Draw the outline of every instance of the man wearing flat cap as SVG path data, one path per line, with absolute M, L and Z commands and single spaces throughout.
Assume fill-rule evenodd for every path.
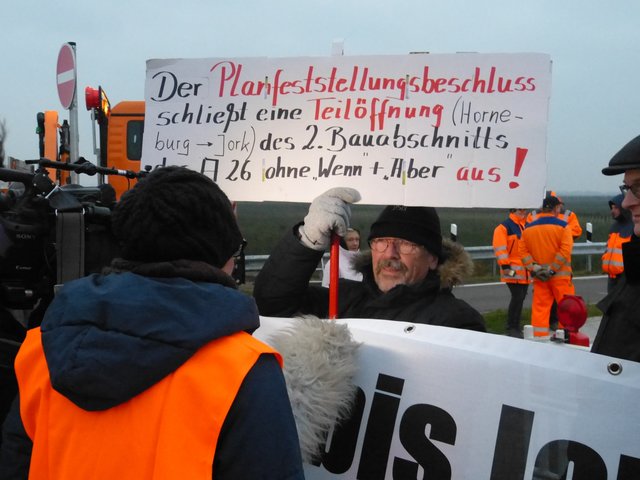
M 640 136 L 636 136 L 611 158 L 608 166 L 601 171 L 605 176 L 624 174 L 623 182 L 619 189 L 624 196 L 621 206 L 631 212 L 634 228 L 631 240 L 622 245 L 623 254 L 624 275 L 615 287 L 597 306 L 604 313 L 592 348 L 592 352 L 640 362 L 640 300 L 640 140 Z
M 370 250 L 358 257 L 355 266 L 363 275 L 362 283 L 344 279 L 339 279 L 338 316 L 342 318 L 366 318 L 395 320 L 482 331 L 486 330 L 482 316 L 468 304 L 453 295 L 451 288 L 471 272 L 472 264 L 470 257 L 461 246 L 443 240 L 438 216 L 434 208 L 426 207 L 386 206 L 370 229 L 369 242 Z M 350 218 L 350 204 L 361 199 L 356 189 L 339 187 L 327 191 L 312 202 L 305 220 L 289 231 L 276 247 L 256 279 L 254 293 L 260 313 L 267 316 L 292 316 L 298 314 L 310 314 L 326 318 L 328 314 L 329 290 L 323 287 L 310 285 L 310 280 L 324 252 L 328 249 L 332 232 L 342 236 L 346 233 Z

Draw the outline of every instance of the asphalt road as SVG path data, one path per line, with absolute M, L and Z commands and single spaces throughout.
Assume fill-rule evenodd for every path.
M 490 283 L 467 285 L 455 287 L 454 293 L 457 297 L 466 301 L 480 312 L 485 313 L 500 309 L 506 309 L 508 305 L 510 297 L 508 288 L 500 282 Z M 606 295 L 607 276 L 599 275 L 601 276 L 577 277 L 573 279 L 576 291 L 576 295 L 581 295 L 587 304 L 595 304 Z M 532 289 L 530 287 L 524 304 L 525 308 L 530 308 L 532 299 Z

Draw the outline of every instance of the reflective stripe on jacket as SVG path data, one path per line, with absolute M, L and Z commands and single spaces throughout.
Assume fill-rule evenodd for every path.
M 567 222 L 572 235 L 574 241 L 582 235 L 583 231 L 576 214 L 570 210 L 565 210 L 565 212 L 559 214 L 557 217 Z
M 512 213 L 509 218 L 500 224 L 494 229 L 493 240 L 493 247 L 497 262 L 500 268 L 500 281 L 507 283 L 527 284 L 530 282 L 528 272 L 524 267 L 521 259 L 519 255 L 519 243 L 524 225 L 524 221 L 516 215 Z M 513 277 L 508 274 L 510 271 L 514 272 Z
M 202 347 L 178 369 L 131 400 L 106 410 L 85 411 L 52 388 L 42 346 L 40 328 L 29 331 L 16 359 L 16 371 L 20 388 L 20 412 L 26 432 L 33 441 L 29 479 L 36 479 L 146 479 L 164 480 L 177 479 L 211 479 L 218 436 L 226 416 L 247 373 L 263 353 L 274 354 L 282 366 L 281 356 L 265 344 L 242 332 L 215 340 Z
M 551 213 L 537 213 L 537 219 L 526 226 L 519 244 L 521 257 L 524 265 L 530 272 L 535 264 L 548 267 L 555 272 L 555 276 L 571 276 L 572 272 L 571 265 L 571 255 L 573 244 L 573 238 L 566 222 L 556 217 Z

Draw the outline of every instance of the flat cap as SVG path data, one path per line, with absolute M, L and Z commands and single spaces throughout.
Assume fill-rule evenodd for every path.
M 640 169 L 640 136 L 637 136 L 620 149 L 611 159 L 608 166 L 602 170 L 602 174 L 609 176 L 616 175 L 632 169 Z

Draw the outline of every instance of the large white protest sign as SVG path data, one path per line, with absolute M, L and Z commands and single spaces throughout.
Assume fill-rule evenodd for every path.
M 305 465 L 307 479 L 392 479 L 521 480 L 525 479 L 628 480 L 640 478 L 640 411 L 637 402 L 640 397 L 640 364 L 616 359 L 557 344 L 531 342 L 497 335 L 433 326 L 371 319 L 345 319 L 355 339 L 360 342 L 357 402 L 350 420 L 329 435 L 323 458 L 317 465 Z M 256 336 L 268 342 L 272 335 L 296 320 L 262 317 Z
M 446 206 L 453 207 L 536 207 L 544 194 L 546 174 L 546 134 L 551 72 L 550 58 L 543 54 L 419 54 L 399 56 L 291 58 L 226 58 L 149 60 L 147 64 L 143 165 L 184 165 L 212 177 L 234 201 L 308 201 L 333 186 L 351 186 L 361 191 L 363 203 Z

